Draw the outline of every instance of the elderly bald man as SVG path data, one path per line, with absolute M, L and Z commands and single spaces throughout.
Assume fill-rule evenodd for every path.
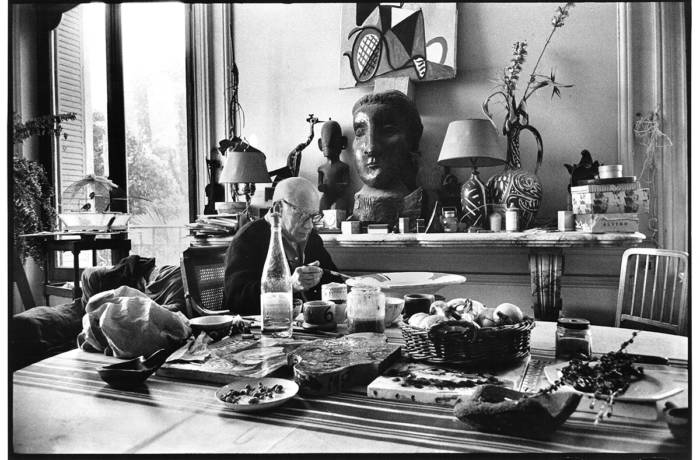
M 279 182 L 275 189 L 272 201 L 281 208 L 282 239 L 293 282 L 293 293 L 295 298 L 312 300 L 321 298 L 321 284 L 343 281 L 329 274 L 324 273 L 323 269 L 337 270 L 320 237 L 314 228 L 314 224 L 322 217 L 318 212 L 320 198 L 314 185 L 306 179 L 299 177 L 292 177 Z M 224 294 L 224 305 L 233 313 L 244 315 L 253 315 L 260 314 L 260 285 L 263 267 L 267 255 L 271 232 L 268 214 L 265 218 L 250 222 L 237 231 L 226 253 L 226 264 Z

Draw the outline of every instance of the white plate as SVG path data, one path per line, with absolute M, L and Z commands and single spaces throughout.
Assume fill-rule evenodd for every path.
M 467 279 L 463 276 L 454 274 L 427 272 L 387 272 L 383 273 L 370 274 L 354 277 L 346 280 L 346 284 L 351 287 L 364 284 L 368 284 L 380 287 L 382 291 L 387 292 L 412 293 L 432 293 L 445 286 L 464 283 Z
M 672 376 L 663 372 L 653 370 L 643 365 L 644 369 L 644 377 L 640 380 L 631 383 L 625 393 L 615 398 L 618 401 L 625 402 L 647 402 L 656 401 L 667 398 L 683 391 L 683 386 L 672 380 Z M 547 379 L 551 384 L 562 376 L 560 370 L 569 363 L 567 362 L 545 366 L 544 372 Z M 569 386 L 567 384 L 567 388 L 574 388 Z
M 266 410 L 283 404 L 294 397 L 299 392 L 299 387 L 294 381 L 276 378 L 263 378 L 255 379 L 241 378 L 216 390 L 216 397 L 219 401 L 235 411 L 244 412 L 250 412 Z M 267 387 L 271 387 L 275 385 L 281 385 L 285 390 L 281 393 L 273 393 L 273 398 L 262 400 L 256 404 L 249 403 L 251 396 L 242 396 L 240 402 L 234 403 L 224 401 L 223 397 L 227 394 L 229 390 L 241 390 L 245 388 L 246 383 L 256 388 L 260 382 Z

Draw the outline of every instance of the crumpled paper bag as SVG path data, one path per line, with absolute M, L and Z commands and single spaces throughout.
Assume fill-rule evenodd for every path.
M 183 342 L 192 333 L 187 319 L 181 312 L 172 312 L 154 302 L 146 294 L 124 285 L 116 289 L 102 292 L 91 297 L 86 307 L 86 313 L 83 318 L 83 331 L 78 338 L 78 344 L 84 350 L 111 353 L 120 358 L 131 358 L 152 353 L 161 348 L 172 348 Z

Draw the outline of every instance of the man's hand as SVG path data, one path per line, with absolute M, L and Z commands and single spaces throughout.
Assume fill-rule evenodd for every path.
M 319 261 L 315 261 L 309 264 L 297 267 L 292 275 L 292 284 L 294 292 L 305 291 L 311 289 L 319 283 L 323 273 L 323 269 L 319 268 Z

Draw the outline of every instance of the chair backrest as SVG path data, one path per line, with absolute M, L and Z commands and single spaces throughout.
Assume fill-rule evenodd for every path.
M 226 246 L 208 246 L 206 247 L 189 247 L 183 253 L 181 259 L 181 269 L 188 316 L 192 317 L 226 313 L 226 309 L 222 307 L 224 286 L 225 258 Z
M 625 251 L 622 258 L 615 323 L 616 327 L 631 327 L 687 335 L 687 310 L 688 268 L 688 253 L 680 251 L 646 248 L 633 248 Z

